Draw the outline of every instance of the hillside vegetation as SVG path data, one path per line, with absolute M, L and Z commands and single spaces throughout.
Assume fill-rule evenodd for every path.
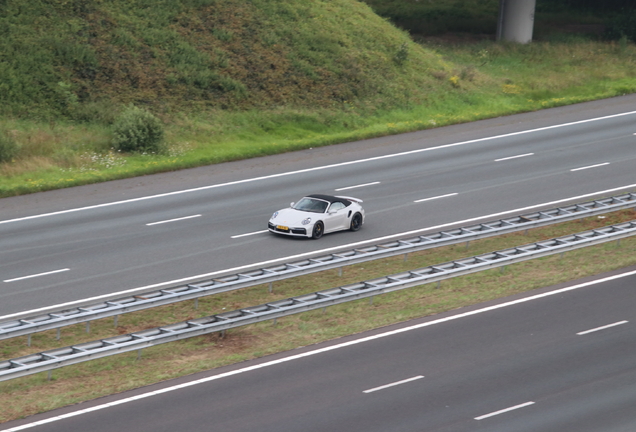
M 370 9 L 389 16 L 386 4 L 397 14 L 425 14 L 427 5 L 407 0 L 357 2 L 353 0 L 107 0 L 0 0 L 0 197 L 189 167 L 431 127 L 629 93 L 636 91 L 636 50 L 625 34 L 618 43 L 576 34 L 541 40 L 525 46 L 495 43 L 489 24 L 468 29 L 481 34 L 461 44 L 411 35 Z M 163 139 L 162 146 L 142 146 L 143 152 L 116 145 L 123 135 L 117 132 L 117 125 L 134 123 L 120 117 L 134 109 L 165 129 L 153 135 Z M 439 29 L 461 16 L 488 23 L 498 4 L 497 0 L 459 2 L 450 0 L 428 4 L 429 14 L 447 4 L 446 12 L 433 13 Z M 589 13 L 586 18 L 598 24 L 600 20 Z
M 444 68 L 435 55 L 411 44 L 407 35 L 376 15 L 364 3 L 348 0 L 305 1 L 299 0 L 272 1 L 200 0 L 116 0 L 112 1 L 74 0 L 37 0 L 26 6 L 18 0 L 9 0 L 5 9 L 1 44 L 5 59 L 3 63 L 0 113 L 6 116 L 53 119 L 63 116 L 79 120 L 104 120 L 112 106 L 134 102 L 159 113 L 208 108 L 229 109 L 271 109 L 277 107 L 341 108 L 344 103 L 374 108 L 394 107 L 408 87 L 418 103 L 435 82 L 427 70 Z M 409 50 L 413 51 L 408 64 L 404 64 Z

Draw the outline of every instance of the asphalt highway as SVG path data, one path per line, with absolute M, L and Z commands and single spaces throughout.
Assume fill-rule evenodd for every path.
M 116 297 L 123 292 L 141 292 L 157 286 L 164 287 L 259 265 L 351 246 L 409 232 L 425 232 L 468 221 L 491 219 L 567 202 L 582 201 L 636 189 L 635 153 L 636 135 L 635 96 L 617 98 L 449 127 L 177 172 L 0 200 L 0 320 L 22 312 L 80 304 L 94 298 Z M 310 193 L 342 194 L 363 198 L 368 217 L 362 231 L 327 235 L 318 241 L 278 237 L 264 231 L 271 213 Z
M 633 341 L 636 337 L 636 268 L 616 274 L 565 284 L 446 313 L 179 379 L 65 408 L 2 425 L 6 432 L 89 430 L 95 432 L 109 432 L 121 430 L 150 431 L 321 432 L 325 431 L 370 432 L 464 432 L 472 431 L 507 432 L 627 432 L 636 429 L 636 352 Z

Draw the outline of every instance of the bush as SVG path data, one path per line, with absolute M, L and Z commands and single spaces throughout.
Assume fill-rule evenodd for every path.
M 12 160 L 18 153 L 19 147 L 12 135 L 7 132 L 0 130 L 0 162 L 7 162 Z
M 636 43 L 636 9 L 624 9 L 609 22 L 606 28 L 605 35 L 608 39 L 615 40 L 630 40 Z
M 149 112 L 131 104 L 117 117 L 113 126 L 113 145 L 115 149 L 122 152 L 135 153 L 161 153 L 164 135 L 164 131 L 163 126 L 159 119 Z
M 406 61 L 408 58 L 409 51 L 408 50 L 408 46 L 406 42 L 405 42 L 400 45 L 395 54 L 393 59 L 395 63 L 399 66 L 403 66 Z

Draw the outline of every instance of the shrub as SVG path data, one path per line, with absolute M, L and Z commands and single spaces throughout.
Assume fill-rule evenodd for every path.
M 160 153 L 162 150 L 164 131 L 163 126 L 159 119 L 149 112 L 131 104 L 124 109 L 121 114 L 117 117 L 113 126 L 113 145 L 115 149 L 122 152 L 139 153 Z
M 0 162 L 6 162 L 10 161 L 18 154 L 19 148 L 18 144 L 10 133 L 0 130 Z
M 632 9 L 626 10 L 624 9 L 612 19 L 607 26 L 605 32 L 606 37 L 613 40 L 623 40 L 624 44 L 628 39 L 636 43 L 636 9 Z
M 393 59 L 395 63 L 399 66 L 403 66 L 406 61 L 407 61 L 409 53 L 407 43 L 405 42 L 400 45 L 395 54 Z

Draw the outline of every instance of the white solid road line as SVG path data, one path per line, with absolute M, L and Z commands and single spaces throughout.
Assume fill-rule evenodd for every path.
M 71 412 L 58 416 L 48 418 L 1 431 L 0 432 L 15 432 L 48 423 L 96 411 L 150 397 L 209 382 L 252 371 L 335 350 L 414 330 L 447 322 L 530 301 L 551 296 L 597 284 L 634 275 L 636 271 L 628 272 L 551 291 L 490 306 L 483 308 L 409 326 L 370 336 L 297 354 L 241 368 L 172 386 L 107 403 L 82 410 Z M 534 402 L 528 402 L 525 406 Z
M 193 215 L 184 217 L 167 220 L 150 223 L 145 224 L 148 226 L 150 226 L 168 223 L 189 219 L 201 217 L 201 214 L 196 214 L 198 215 Z
M 358 185 L 345 187 L 341 188 L 335 189 L 335 191 L 340 191 L 358 188 L 374 185 L 379 184 L 381 183 L 378 181 L 374 182 L 368 183 Z
M 263 230 L 259 231 L 248 233 L 231 236 L 232 239 L 244 237 L 258 234 L 265 233 L 269 232 L 269 230 Z
M 420 200 L 416 200 L 413 202 L 418 203 L 433 200 L 434 200 L 442 198 L 454 196 L 458 195 L 458 193 L 449 193 L 451 194 L 447 194 L 439 196 L 421 199 Z
M 47 213 L 0 221 L 0 224 L 3 224 L 63 214 L 111 206 L 170 196 L 228 186 L 281 177 L 320 170 L 397 157 L 465 145 L 491 140 L 504 138 L 581 124 L 636 114 L 636 111 L 627 112 L 590 119 L 566 123 L 522 131 L 465 141 L 409 151 L 351 161 L 294 171 L 218 184 L 148 196 L 90 206 Z
M 395 234 L 329 248 L 304 253 L 231 268 L 158 283 L 93 297 L 11 314 L 0 317 L 0 321 L 53 310 L 57 310 L 88 302 L 115 298 L 119 296 L 132 294 L 168 285 L 174 285 L 197 279 L 204 279 L 221 274 L 235 273 L 247 269 L 257 268 L 285 261 L 292 261 L 300 258 L 350 249 L 363 245 L 380 242 L 398 237 L 413 235 L 425 231 L 439 230 L 450 226 L 467 224 L 481 220 L 499 217 L 512 213 L 519 213 L 541 207 L 553 206 L 564 202 L 581 200 L 592 196 L 608 194 L 622 190 L 635 188 L 636 184 L 591 193 L 563 199 L 505 211 L 488 215 L 462 220 Z
M 496 162 L 503 161 L 520 158 L 534 155 L 534 153 L 529 153 L 525 154 L 519 155 L 514 156 L 506 157 L 494 160 Z
M 611 324 L 596 328 L 584 331 L 577 333 L 577 335 L 584 335 L 590 333 L 599 331 L 616 326 L 628 323 L 629 322 L 625 320 L 623 321 L 622 321 Z
M 38 277 L 54 274 L 68 271 L 71 269 L 67 268 L 64 268 L 66 269 L 61 269 L 47 272 L 19 277 L 11 279 L 4 280 L 3 282 L 11 282 Z
M 528 402 L 511 407 L 504 409 L 488 414 L 480 416 L 475 418 L 475 420 L 481 420 L 490 417 L 502 414 L 510 411 L 515 410 L 532 405 L 536 402 L 529 401 L 531 402 Z
M 604 162 L 606 163 L 594 164 L 596 165 L 587 166 L 573 169 L 569 170 L 572 172 L 577 171 L 584 170 L 597 167 L 608 165 L 611 163 L 607 162 Z
M 374 388 L 368 390 L 364 390 L 363 393 L 371 393 L 380 390 L 399 385 L 424 378 L 424 376 L 420 375 L 421 376 L 417 376 L 403 380 L 385 385 Z

